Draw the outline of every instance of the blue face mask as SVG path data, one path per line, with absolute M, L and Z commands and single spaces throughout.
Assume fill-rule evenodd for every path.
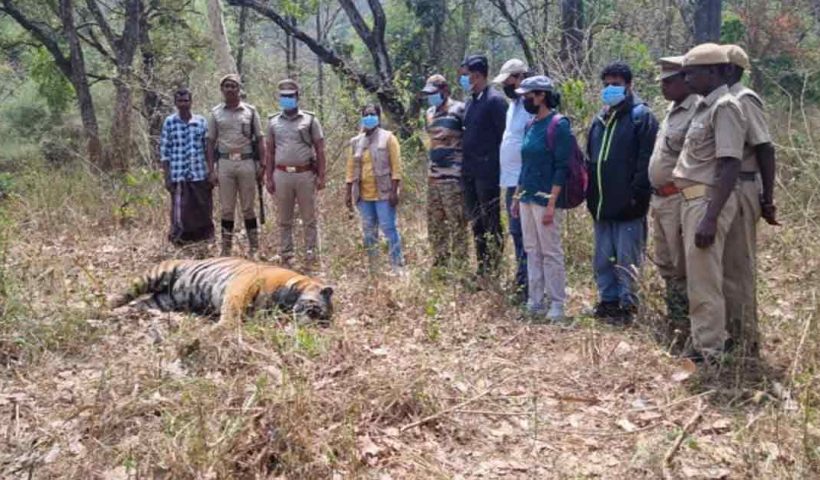
M 429 105 L 435 107 L 437 107 L 441 105 L 444 101 L 443 97 L 441 93 L 437 93 L 433 94 L 427 95 L 427 100 Z
M 371 130 L 379 125 L 379 117 L 375 115 L 367 115 L 361 118 L 361 123 L 362 127 L 368 130 Z
M 466 92 L 470 92 L 472 89 L 469 75 L 461 75 L 459 78 L 459 83 L 462 89 Z
M 298 103 L 296 97 L 281 96 L 279 99 L 279 105 L 282 110 L 292 110 L 296 108 Z
M 601 98 L 604 104 L 611 106 L 615 106 L 619 104 L 625 100 L 626 96 L 626 88 L 623 86 L 609 85 L 602 90 L 601 94 Z

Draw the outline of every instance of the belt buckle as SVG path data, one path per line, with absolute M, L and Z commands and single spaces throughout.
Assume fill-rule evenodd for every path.
M 233 152 L 229 153 L 229 159 L 232 161 L 237 161 L 241 160 L 241 153 L 239 152 Z
M 289 173 L 295 173 L 297 169 L 296 168 L 295 166 L 286 166 L 285 169 L 286 172 Z

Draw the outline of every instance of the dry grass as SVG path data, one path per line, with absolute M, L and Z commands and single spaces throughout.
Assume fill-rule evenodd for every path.
M 596 300 L 589 267 L 590 227 L 585 211 L 572 212 L 566 233 L 573 329 L 523 323 L 502 290 L 475 293 L 428 275 L 422 200 L 412 187 L 399 215 L 411 272 L 407 279 L 367 278 L 357 224 L 341 207 L 338 179 L 322 197 L 323 275 L 336 285 L 336 314 L 330 329 L 294 324 L 286 318 L 255 318 L 224 339 L 207 337 L 207 322 L 199 317 L 124 309 L 111 313 L 100 308 L 101 300 L 150 263 L 176 254 L 163 244 L 166 215 L 158 182 L 141 174 L 119 191 L 75 170 L 20 175 L 16 194 L 4 201 L 2 308 L 0 323 L 0 478 L 286 478 L 290 479 L 573 478 L 659 478 L 666 472 L 674 478 L 809 478 L 820 474 L 817 367 L 820 363 L 817 322 L 818 262 L 816 198 L 782 194 L 786 228 L 761 227 L 760 302 L 765 339 L 765 365 L 751 370 L 729 365 L 719 376 L 696 375 L 684 380 L 680 364 L 652 340 L 652 326 L 660 317 L 660 282 L 651 266 L 645 273 L 646 302 L 639 327 L 621 331 L 601 326 L 581 314 Z M 784 182 L 796 182 L 808 196 L 810 184 L 794 178 L 786 161 Z M 269 223 L 264 233 L 268 249 L 273 249 L 273 228 Z M 699 407 L 703 416 L 682 430 Z M 804 157 L 816 170 L 818 158 Z

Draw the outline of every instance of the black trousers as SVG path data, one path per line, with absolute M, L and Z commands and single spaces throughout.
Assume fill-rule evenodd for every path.
M 465 176 L 462 180 L 464 189 L 465 209 L 468 220 L 471 222 L 476 248 L 479 276 L 497 272 L 503 252 L 503 237 L 501 225 L 500 204 L 500 189 L 497 178 L 493 179 Z

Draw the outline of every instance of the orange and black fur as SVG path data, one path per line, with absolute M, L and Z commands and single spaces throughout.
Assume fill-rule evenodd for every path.
M 129 290 L 110 301 L 111 308 L 122 306 L 142 296 L 151 295 L 145 302 L 147 306 L 166 311 L 187 311 L 209 315 L 219 315 L 220 323 L 238 323 L 244 314 L 257 310 L 278 309 L 328 323 L 332 314 L 331 296 L 334 290 L 320 281 L 287 269 L 232 257 L 201 260 L 170 260 L 162 262 L 132 284 Z

